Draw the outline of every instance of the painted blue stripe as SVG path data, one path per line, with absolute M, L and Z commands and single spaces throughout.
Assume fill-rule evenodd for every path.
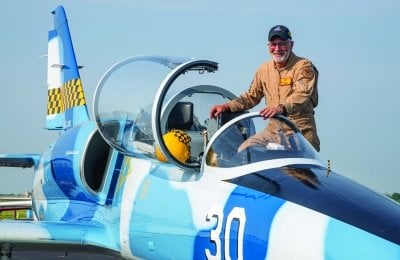
M 237 258 L 237 243 L 239 223 L 233 220 L 230 232 L 230 238 L 231 240 L 229 249 L 225 249 L 225 245 L 223 235 L 225 232 L 227 217 L 232 211 L 234 207 L 244 208 L 246 217 L 246 224 L 243 223 L 245 228 L 244 233 L 246 234 L 243 240 L 243 259 L 266 259 L 268 244 L 268 239 L 272 223 L 275 215 L 284 202 L 284 200 L 277 198 L 273 196 L 242 187 L 237 187 L 230 196 L 223 210 L 224 214 L 224 219 L 218 221 L 223 221 L 223 230 L 220 237 L 222 242 L 221 255 L 223 256 L 225 251 L 228 250 L 232 260 Z M 194 246 L 194 254 L 197 259 L 206 259 L 205 250 L 209 249 L 214 256 L 217 253 L 215 244 L 210 240 L 211 234 L 211 230 L 202 230 L 197 234 Z
M 246 210 L 246 219 L 244 243 L 243 259 L 264 259 L 267 254 L 268 243 L 268 239 L 272 223 L 275 216 L 280 207 L 284 204 L 284 200 L 248 189 L 240 187 L 235 190 L 227 204 L 227 206 L 224 211 L 232 209 L 232 205 L 240 206 L 243 202 L 243 206 Z M 233 260 L 235 247 L 231 246 L 230 251 L 231 257 Z
M 112 175 L 112 179 L 110 185 L 109 192 L 108 192 L 105 204 L 108 205 L 110 205 L 113 201 L 116 188 L 120 174 L 120 173 L 124 159 L 124 155 L 118 153 L 117 158 L 115 164 L 113 168 L 114 168 Z
M 52 30 L 48 31 L 48 41 L 50 41 L 55 38 L 58 37 L 57 31 L 55 30 Z
M 63 8 L 59 6 L 55 9 L 54 14 L 54 25 L 60 38 L 62 43 L 60 47 L 61 48 L 61 63 L 66 66 L 63 70 L 63 84 L 68 81 L 74 79 L 79 78 L 79 73 L 77 68 L 77 64 L 75 59 L 75 55 L 70 34 L 69 30 L 66 16 L 65 12 Z

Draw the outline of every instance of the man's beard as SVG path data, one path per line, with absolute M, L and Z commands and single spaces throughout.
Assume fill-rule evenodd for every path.
M 285 63 L 288 59 L 290 55 L 290 51 L 286 51 L 286 52 L 282 54 L 284 55 L 277 55 L 271 54 L 272 56 L 273 61 L 277 63 Z

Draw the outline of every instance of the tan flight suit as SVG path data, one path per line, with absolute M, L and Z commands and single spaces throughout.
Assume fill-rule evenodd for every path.
M 318 95 L 317 86 L 318 72 L 314 65 L 309 60 L 299 57 L 292 53 L 289 58 L 285 68 L 277 68 L 272 60 L 261 65 L 256 72 L 251 84 L 249 90 L 236 99 L 229 102 L 227 104 L 232 112 L 250 109 L 255 106 L 265 97 L 267 106 L 274 107 L 279 105 L 283 105 L 287 113 L 286 115 L 291 121 L 295 123 L 305 137 L 315 148 L 318 152 L 320 149 L 320 142 L 318 137 L 314 115 L 314 109 L 318 104 Z

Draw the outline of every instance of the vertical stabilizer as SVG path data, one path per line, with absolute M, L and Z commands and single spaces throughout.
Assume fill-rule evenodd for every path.
M 46 121 L 46 128 L 51 130 L 54 129 L 66 129 L 78 124 L 88 121 L 89 117 L 84 94 L 73 47 L 65 12 L 63 6 L 58 6 L 52 13 L 54 16 L 54 29 L 48 32 L 48 68 L 47 72 L 48 94 L 48 103 Z

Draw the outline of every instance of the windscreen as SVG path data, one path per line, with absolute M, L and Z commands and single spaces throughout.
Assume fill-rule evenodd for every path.
M 243 118 L 229 125 L 215 135 L 217 136 L 212 140 L 206 156 L 206 165 L 211 166 L 225 168 L 239 166 L 256 163 L 262 161 L 287 158 L 299 158 L 318 159 L 318 155 L 315 150 L 301 134 L 297 128 L 287 119 L 283 117 L 264 119 L 260 116 L 256 115 Z

